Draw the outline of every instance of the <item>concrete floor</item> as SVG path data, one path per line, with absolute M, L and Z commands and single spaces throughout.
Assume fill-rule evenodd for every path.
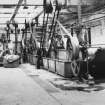
M 48 94 L 48 93 L 42 88 L 34 81 L 29 77 L 19 68 L 5 68 L 1 67 L 0 70 L 0 105 L 61 105 L 58 102 L 49 95 Z
M 35 68 L 35 66 L 28 64 L 23 64 L 16 68 L 6 68 L 0 67 L 0 105 L 105 105 L 105 98 L 104 100 L 105 94 L 105 81 L 98 81 L 94 86 L 90 86 L 86 84 L 81 84 L 74 80 L 73 81 L 65 79 L 62 77 L 58 75 L 54 74 L 42 69 L 39 70 Z

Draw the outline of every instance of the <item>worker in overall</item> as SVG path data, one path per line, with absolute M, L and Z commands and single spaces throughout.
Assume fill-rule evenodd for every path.
M 23 47 L 23 62 L 26 63 L 28 62 L 27 53 L 27 49 L 26 45 L 24 49 Z
M 40 47 L 37 51 L 37 69 L 40 69 L 40 67 L 42 64 L 42 49 Z

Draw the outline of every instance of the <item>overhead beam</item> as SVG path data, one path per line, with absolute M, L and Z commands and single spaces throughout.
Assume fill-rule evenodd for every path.
M 12 6 L 17 6 L 19 4 L 0 4 L 0 7 L 4 7 L 2 6 L 6 7 L 7 5 L 7 7 Z M 45 6 L 42 4 L 26 4 L 29 6 Z M 24 4 L 20 4 L 20 6 L 24 6 Z M 53 3 L 52 5 L 54 6 Z M 75 6 L 78 4 L 74 5 Z M 71 5 L 72 5 L 72 4 L 71 3 Z
M 21 5 L 17 4 L 0 4 L 0 8 L 6 7 L 6 5 L 8 9 L 8 7 L 12 7 L 13 6 L 14 7 L 18 5 L 19 6 L 24 6 L 24 4 L 19 4 Z M 76 4 L 77 5 L 70 4 L 65 7 L 65 5 L 61 5 L 65 8 L 67 8 L 68 6 L 68 8 L 72 7 L 76 7 L 78 5 Z M 27 6 L 45 6 L 42 4 L 27 4 Z M 90 6 L 92 5 L 84 4 L 80 4 L 83 6 Z M 57 6 L 55 5 L 51 4 L 53 5 L 51 6 Z

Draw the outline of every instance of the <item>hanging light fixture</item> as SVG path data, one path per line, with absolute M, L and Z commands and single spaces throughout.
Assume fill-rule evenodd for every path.
M 28 9 L 27 2 L 27 0 L 24 0 L 24 5 L 23 9 Z

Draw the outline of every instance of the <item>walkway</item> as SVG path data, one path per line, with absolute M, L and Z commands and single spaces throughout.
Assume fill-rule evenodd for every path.
M 58 102 L 54 99 L 41 87 L 29 77 L 19 68 L 6 68 L 0 67 L 0 105 L 60 105 L 59 102 Z
M 65 79 L 62 77 L 58 75 L 54 74 L 42 69 L 36 69 L 35 66 L 28 64 L 23 64 L 16 68 L 6 68 L 0 67 L 0 105 L 105 105 L 105 98 L 104 100 L 105 94 L 105 81 L 98 81 L 96 82 L 98 83 L 93 86 L 89 86 L 86 84 L 80 84 L 76 81 L 75 80 Z

